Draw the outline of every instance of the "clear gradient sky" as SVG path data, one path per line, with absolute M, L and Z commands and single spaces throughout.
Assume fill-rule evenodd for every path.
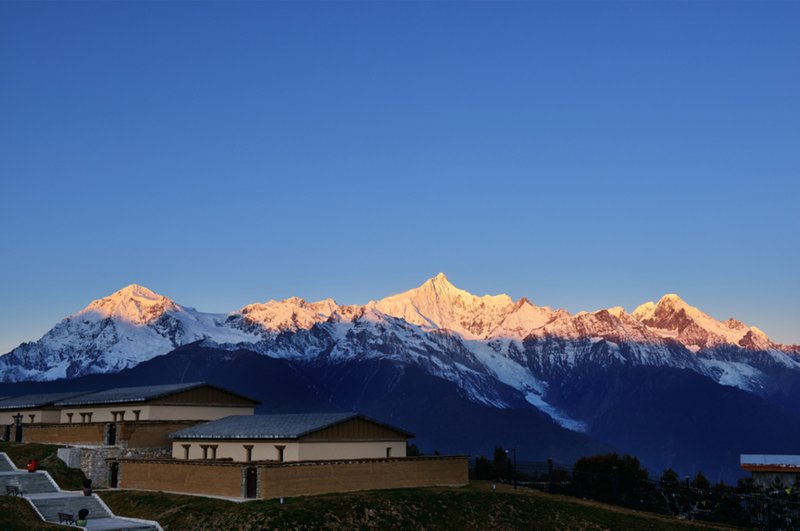
M 800 340 L 800 2 L 407 2 L 79 3 L 1 2 L 0 21 L 0 353 L 39 337 L 60 319 L 134 281 L 203 311 L 226 312 L 252 302 L 296 296 L 358 304 L 411 288 L 443 270 L 458 287 L 480 294 L 501 292 L 572 311 L 623 305 L 628 309 L 672 291 L 717 318 L 737 317 L 785 343 Z

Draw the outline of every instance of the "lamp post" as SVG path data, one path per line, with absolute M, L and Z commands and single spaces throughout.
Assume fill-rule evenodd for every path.
M 512 448 L 513 456 L 513 472 L 514 488 L 516 491 L 517 487 L 517 466 L 516 451 L 516 447 Z

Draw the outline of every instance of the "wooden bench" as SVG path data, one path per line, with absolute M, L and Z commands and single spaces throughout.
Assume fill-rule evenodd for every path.
M 18 496 L 22 495 L 22 492 L 19 486 L 11 485 L 6 485 L 6 494 L 12 496 Z
M 60 524 L 64 524 L 75 525 L 76 523 L 75 519 L 73 514 L 60 512 L 58 514 L 59 522 Z

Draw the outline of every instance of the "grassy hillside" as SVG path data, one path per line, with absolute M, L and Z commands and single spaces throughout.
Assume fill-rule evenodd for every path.
M 0 528 L 4 531 L 27 531 L 50 530 L 66 530 L 64 526 L 46 523 L 41 520 L 34 510 L 26 500 L 17 497 L 0 495 Z
M 524 529 L 551 530 L 578 529 L 673 530 L 725 529 L 718 526 L 682 521 L 657 515 L 636 512 L 602 504 L 546 494 L 526 489 L 516 490 L 500 485 L 494 493 L 486 483 L 475 483 L 465 488 L 402 489 L 292 498 L 281 505 L 275 500 L 238 503 L 223 500 L 171 494 L 128 491 L 105 491 L 99 494 L 117 514 L 156 520 L 167 530 L 193 529 L 198 530 L 236 529 L 245 530 L 280 529 Z
M 57 456 L 58 445 L 31 443 L 22 443 L 0 442 L 0 452 L 5 452 L 18 468 L 26 469 L 28 459 L 37 459 L 39 470 L 47 470 L 59 486 L 65 490 L 78 490 L 82 488 L 82 482 L 86 477 L 80 469 L 70 468 L 62 461 Z

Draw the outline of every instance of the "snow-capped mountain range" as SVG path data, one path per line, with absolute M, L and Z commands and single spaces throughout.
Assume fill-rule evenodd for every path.
M 763 396 L 774 392 L 778 384 L 777 373 L 800 370 L 800 348 L 774 343 L 759 329 L 733 319 L 718 321 L 670 293 L 656 302 L 646 302 L 630 313 L 619 307 L 574 314 L 537 305 L 525 298 L 515 301 L 506 295 L 480 297 L 455 287 L 441 272 L 414 289 L 363 305 L 338 305 L 332 298 L 312 303 L 299 298 L 251 304 L 228 314 L 202 313 L 138 285 L 130 285 L 107 297 L 91 302 L 86 308 L 60 322 L 36 342 L 25 343 L 0 358 L 1 381 L 46 380 L 118 371 L 198 340 L 221 349 L 245 348 L 272 357 L 318 364 L 380 359 L 419 366 L 430 374 L 454 382 L 470 400 L 501 408 L 516 407 L 519 396 L 569 429 L 583 430 L 583 422 L 555 399 L 555 389 L 572 376 L 598 366 L 641 365 L 689 369 L 721 383 Z

